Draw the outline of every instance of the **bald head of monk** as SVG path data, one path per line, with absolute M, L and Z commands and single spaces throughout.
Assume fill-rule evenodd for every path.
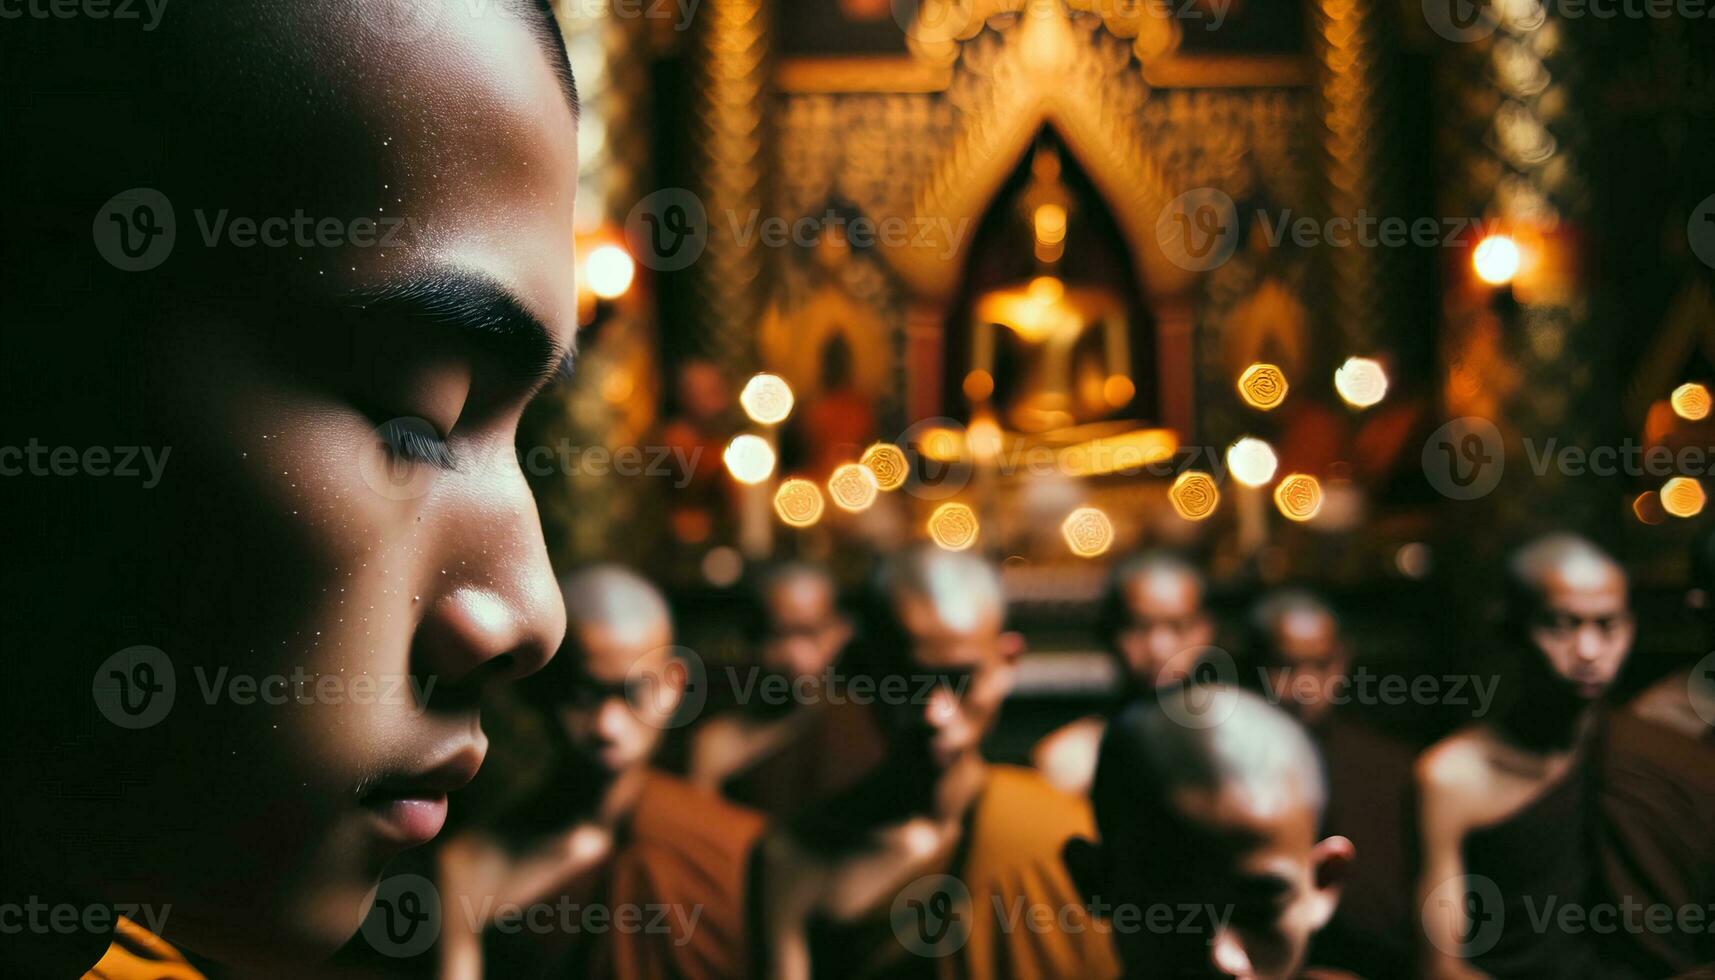
M 1316 725 L 1328 715 L 1336 682 L 1346 674 L 1351 662 L 1341 638 L 1338 619 L 1331 606 L 1314 593 L 1300 589 L 1284 589 L 1269 593 L 1252 609 L 1249 622 L 1253 653 L 1273 693 L 1275 701 L 1306 724 Z
M 1101 625 L 1104 638 L 1122 666 L 1132 687 L 1144 690 L 1179 681 L 1190 674 L 1200 651 L 1213 641 L 1214 626 L 1204 607 L 1206 587 L 1201 573 L 1185 559 L 1167 552 L 1149 551 L 1123 560 L 1114 567 L 1103 602 Z
M 1522 648 L 1525 679 L 1539 678 L 1582 702 L 1599 700 L 1616 677 L 1632 645 L 1636 629 L 1629 605 L 1627 576 L 1618 562 L 1595 544 L 1573 534 L 1552 534 L 1533 540 L 1516 551 L 1507 564 L 1507 621 L 1509 633 Z
M 879 714 L 885 732 L 896 748 L 920 750 L 931 764 L 942 770 L 980 754 L 980 747 L 1013 684 L 1016 661 L 1022 650 L 1022 638 L 1005 630 L 1006 604 L 999 577 L 992 565 L 972 555 L 925 547 L 895 555 L 882 567 L 865 598 L 863 660 L 877 676 Z
M 1321 762 L 1304 728 L 1288 715 L 1250 692 L 1219 685 L 1175 688 L 1131 707 L 1111 722 L 1102 744 L 1092 795 L 1100 843 L 1075 842 L 1067 850 L 1068 863 L 1090 898 L 1111 907 L 1117 949 L 1129 976 L 1286 978 L 1301 968 L 1311 936 L 1333 916 L 1341 881 L 1355 854 L 1349 840 L 1317 836 L 1327 790 Z M 1197 911 L 1174 916 L 1170 924 L 1148 912 L 1158 907 Z
M 635 573 L 616 565 L 598 565 L 569 574 L 560 581 L 568 619 L 566 640 L 552 666 L 524 686 L 532 700 L 558 720 L 571 750 L 583 761 L 613 777 L 647 768 L 685 693 L 690 673 L 675 651 L 670 613 L 666 601 L 653 585 Z

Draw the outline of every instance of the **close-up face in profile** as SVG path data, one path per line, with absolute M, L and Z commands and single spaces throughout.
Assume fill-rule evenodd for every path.
M 1198 911 L 1187 920 L 1176 919 L 1172 929 L 1115 933 L 1130 975 L 1199 978 L 1243 977 L 1282 980 L 1297 975 L 1312 936 L 1335 910 L 1334 894 L 1319 881 L 1328 848 L 1350 848 L 1347 843 L 1317 843 L 1316 810 L 1299 799 L 1255 800 L 1230 787 L 1225 790 L 1185 789 L 1177 793 L 1171 826 L 1139 828 L 1144 840 L 1174 839 L 1170 846 L 1138 844 L 1143 849 L 1116 863 L 1115 900 L 1148 907 L 1155 902 Z
M 850 628 L 837 606 L 835 588 L 827 579 L 810 575 L 794 575 L 770 584 L 763 597 L 765 623 L 760 641 L 762 667 L 772 673 L 794 680 L 816 677 L 824 672 L 837 658 L 850 634 Z
M 1601 697 L 1615 679 L 1631 648 L 1636 628 L 1629 606 L 1627 586 L 1623 572 L 1610 564 L 1591 561 L 1571 561 L 1547 574 L 1542 581 L 1541 605 L 1529 629 L 1529 640 L 1556 674 L 1582 698 L 1590 701 Z
M 179 680 L 176 710 L 130 744 L 158 751 L 156 774 L 104 816 L 115 824 L 157 828 L 108 871 L 132 896 L 173 905 L 168 933 L 189 949 L 228 962 L 313 958 L 333 950 L 356 929 L 385 862 L 439 832 L 450 792 L 470 780 L 487 751 L 474 696 L 481 685 L 534 672 L 559 646 L 565 620 L 532 501 L 512 449 L 520 412 L 570 351 L 575 331 L 572 226 L 576 178 L 576 121 L 568 89 L 532 12 L 446 18 L 428 42 L 393 37 L 354 15 L 295 5 L 243 5 L 184 18 L 185 57 L 173 70 L 198 77 L 209 102 L 179 106 L 177 138 L 205 148 L 158 181 L 182 212 L 175 276 L 207 286 L 170 295 L 147 369 L 159 382 L 147 422 L 173 449 L 174 472 L 148 501 L 162 565 L 145 620 L 168 627 L 162 645 Z M 195 238 L 192 207 L 214 215 L 400 218 L 395 248 L 355 235 L 346 243 L 251 249 Z M 242 698 L 220 679 L 300 677 L 335 681 L 281 705 Z
M 1275 702 L 1308 724 L 1314 724 L 1327 716 L 1337 681 L 1345 675 L 1349 664 L 1341 643 L 1337 624 L 1333 617 L 1317 610 L 1294 608 L 1281 613 L 1270 625 L 1264 668 Z
M 560 655 L 569 659 L 555 668 L 567 681 L 555 713 L 572 749 L 598 768 L 614 776 L 648 764 L 683 695 L 688 675 L 673 654 L 671 633 L 664 624 L 645 633 L 594 625 L 574 625 L 568 634 L 568 643 Z
M 896 609 L 910 645 L 909 659 L 899 663 L 900 699 L 883 695 L 884 717 L 899 736 L 921 740 L 935 765 L 943 769 L 979 750 L 1013 684 L 1015 663 L 1020 651 L 1018 636 L 1004 631 L 1003 614 L 999 608 L 981 610 L 967 617 L 943 615 L 927 598 L 907 594 L 896 599 Z
M 1123 599 L 1128 619 L 1114 636 L 1114 643 L 1130 674 L 1139 685 L 1149 688 L 1181 681 L 1194 665 L 1197 652 L 1213 640 L 1213 625 L 1202 607 L 1202 588 L 1195 578 L 1169 570 L 1153 570 L 1132 578 L 1124 584 Z

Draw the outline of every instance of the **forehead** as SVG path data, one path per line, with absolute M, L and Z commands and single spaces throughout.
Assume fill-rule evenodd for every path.
M 975 667 L 998 654 L 997 643 L 1004 626 L 1004 611 L 992 606 L 957 610 L 958 615 L 950 615 L 928 598 L 906 593 L 896 600 L 896 610 L 910 646 L 906 653 L 912 665 L 922 668 Z
M 1308 862 L 1315 841 L 1317 817 L 1315 809 L 1300 791 L 1286 787 L 1276 792 L 1251 792 L 1231 782 L 1219 789 L 1187 788 L 1174 792 L 1170 805 L 1177 821 L 1184 827 L 1193 828 L 1196 846 L 1189 848 L 1191 860 L 1234 874 L 1253 875 L 1289 874 Z
M 361 4 L 233 4 L 231 14 L 200 21 L 184 54 L 209 102 L 180 112 L 196 146 L 207 148 L 198 192 L 213 205 L 260 217 L 303 213 L 310 219 L 398 218 L 403 224 L 394 247 L 323 251 L 277 270 L 328 289 L 417 275 L 430 266 L 461 266 L 507 283 L 565 345 L 576 322 L 571 240 L 577 169 L 575 117 L 527 5 L 435 3 L 432 28 L 414 31 L 412 0 L 366 0 Z
M 641 662 L 664 661 L 671 656 L 671 632 L 666 623 L 618 627 L 605 624 L 575 624 L 568 628 L 568 642 L 562 656 L 577 656 L 579 672 L 591 678 L 607 683 L 621 681 Z
M 1575 559 L 1563 563 L 1548 571 L 1542 579 L 1542 602 L 1546 610 L 1590 616 L 1611 615 L 1625 610 L 1627 603 L 1627 587 L 1624 575 L 1618 568 L 1610 564 L 1589 559 Z
M 1199 607 L 1201 596 L 1197 581 L 1193 576 L 1172 568 L 1154 568 L 1133 576 L 1125 582 L 1123 590 L 1126 605 L 1134 617 L 1189 614 Z

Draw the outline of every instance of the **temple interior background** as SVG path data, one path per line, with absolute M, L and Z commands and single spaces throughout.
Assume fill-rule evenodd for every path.
M 612 558 L 642 568 L 671 589 L 682 642 L 712 664 L 746 655 L 733 600 L 750 569 L 782 557 L 826 561 L 855 583 L 877 555 L 914 539 L 976 549 L 999 563 L 1030 653 L 992 754 L 1014 759 L 1043 731 L 1100 699 L 1111 676 L 1091 628 L 1099 585 L 1113 558 L 1145 545 L 1184 549 L 1207 569 L 1226 644 L 1237 644 L 1243 609 L 1264 585 L 1307 584 L 1336 602 L 1361 665 L 1384 675 L 1448 672 L 1487 652 L 1500 553 L 1534 531 L 1577 528 L 1616 550 L 1633 570 L 1642 631 L 1621 687 L 1631 691 L 1689 660 L 1697 632 L 1680 608 L 1688 542 L 1705 521 L 1703 473 L 1591 472 L 1559 463 L 1562 448 L 1715 446 L 1707 390 L 1715 365 L 1715 20 L 1575 17 L 1531 0 L 1496 2 L 1467 22 L 1416 0 L 779 0 L 703 0 L 690 18 L 674 3 L 558 3 L 583 96 L 579 238 L 582 335 L 578 376 L 531 410 L 519 446 L 567 448 L 578 463 L 531 471 L 557 564 Z M 1423 738 L 1452 721 L 1405 706 L 1374 720 Z M 1430 224 L 1404 241 L 1354 242 L 1366 220 Z M 1461 417 L 1488 420 L 1490 432 L 1443 428 Z

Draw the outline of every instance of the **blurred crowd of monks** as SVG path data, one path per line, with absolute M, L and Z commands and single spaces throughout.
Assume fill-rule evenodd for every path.
M 1248 687 L 1220 669 L 1205 581 L 1193 563 L 1160 551 L 1116 562 L 1094 626 L 1124 680 L 1107 710 L 1070 722 L 1039 741 L 1029 768 L 988 762 L 982 748 L 1013 685 L 1024 639 L 1010 629 L 998 571 L 978 557 L 923 547 L 890 557 L 863 588 L 844 596 L 827 570 L 803 562 L 771 566 L 749 582 L 748 653 L 792 698 L 739 697 L 735 708 L 696 719 L 709 677 L 676 645 L 670 604 L 652 583 L 617 565 L 582 568 L 561 579 L 570 625 L 561 654 L 521 689 L 556 750 L 538 789 L 446 840 L 427 863 L 448 911 L 437 947 L 414 964 L 350 955 L 353 972 L 417 970 L 449 977 L 1206 977 L 1715 977 L 1715 678 L 1681 670 L 1622 707 L 1606 698 L 1636 633 L 1624 570 L 1592 542 L 1563 533 L 1528 542 L 1509 559 L 1502 631 L 1511 661 L 1495 675 L 1495 705 L 1421 752 L 1365 723 L 1338 690 L 1356 660 L 1333 606 L 1307 589 L 1277 589 L 1252 604 L 1240 657 L 1259 679 Z M 608 928 L 509 928 L 503 912 L 534 908 L 603 908 L 615 914 Z M 1687 598 L 1715 638 L 1715 551 L 1701 542 Z M 663 745 L 684 736 L 684 762 L 666 771 Z M 825 696 L 832 676 L 871 696 Z

